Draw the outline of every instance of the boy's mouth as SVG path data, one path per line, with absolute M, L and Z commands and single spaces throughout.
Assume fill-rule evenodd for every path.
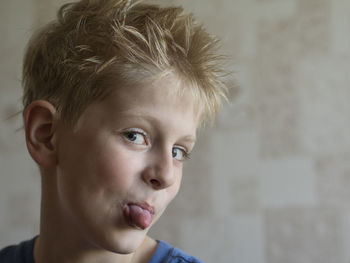
M 150 226 L 153 220 L 154 210 L 155 209 L 147 204 L 133 203 L 128 203 L 123 206 L 123 213 L 125 218 L 129 225 L 135 227 L 139 228 L 143 230 Z

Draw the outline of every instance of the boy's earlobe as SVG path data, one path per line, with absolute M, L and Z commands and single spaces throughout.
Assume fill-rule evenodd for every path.
M 52 167 L 56 165 L 56 154 L 54 142 L 56 123 L 55 114 L 56 116 L 56 110 L 54 106 L 48 102 L 43 100 L 38 100 L 33 102 L 26 108 L 24 112 L 25 134 L 26 142 L 28 150 L 30 154 L 36 163 L 42 168 L 48 168 Z

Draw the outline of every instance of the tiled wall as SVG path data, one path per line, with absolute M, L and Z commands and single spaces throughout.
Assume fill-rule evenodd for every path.
M 151 232 L 153 237 L 166 240 L 208 262 L 282 263 L 350 263 L 350 148 L 350 70 L 350 2 L 346 0 L 183 0 L 174 1 L 163 0 L 168 3 L 182 4 L 202 21 L 210 31 L 222 38 L 222 50 L 232 56 L 231 69 L 241 88 L 232 90 L 233 104 L 223 109 L 214 127 L 201 131 L 198 144 L 191 161 L 187 163 L 181 192 L 168 211 Z M 22 126 L 20 117 L 6 120 L 6 117 L 16 112 L 20 104 L 20 65 L 25 43 L 33 27 L 51 18 L 55 8 L 60 4 L 59 0 L 13 0 L 0 2 L 1 54 L 0 131 L 0 246 L 27 238 L 37 233 L 40 194 L 39 175 L 25 150 L 23 131 L 15 131 Z

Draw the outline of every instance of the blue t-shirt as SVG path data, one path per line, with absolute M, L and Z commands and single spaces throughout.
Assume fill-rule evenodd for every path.
M 33 253 L 35 237 L 32 240 L 24 241 L 19 244 L 6 247 L 0 251 L 0 263 L 34 263 Z M 195 258 L 186 254 L 179 249 L 171 246 L 167 243 L 163 241 L 157 241 L 158 243 L 157 249 L 148 263 L 203 263 Z

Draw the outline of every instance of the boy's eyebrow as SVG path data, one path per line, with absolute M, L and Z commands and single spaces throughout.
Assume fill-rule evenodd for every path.
M 190 135 L 183 137 L 181 140 L 185 141 L 189 143 L 193 143 L 193 145 L 196 141 L 196 138 L 193 136 Z

